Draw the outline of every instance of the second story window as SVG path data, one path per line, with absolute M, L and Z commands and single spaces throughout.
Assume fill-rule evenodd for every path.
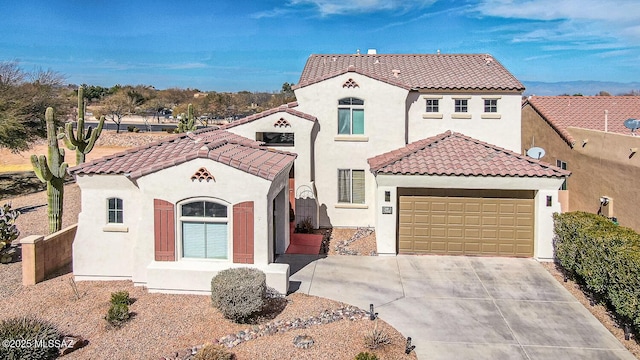
M 356 98 L 344 98 L 339 100 L 338 105 L 338 134 L 345 135 L 360 135 L 364 134 L 364 101 Z
M 567 163 L 561 160 L 556 160 L 556 166 L 564 170 L 567 170 Z M 567 190 L 567 182 L 566 177 L 565 179 L 561 186 L 559 190 Z
M 485 99 L 484 102 L 484 112 L 487 113 L 497 113 L 497 99 Z
M 439 111 L 439 100 L 437 99 L 427 99 L 426 102 L 426 112 L 438 113 Z
M 464 113 L 468 112 L 468 100 L 466 99 L 455 99 L 455 107 L 454 111 L 458 113 Z

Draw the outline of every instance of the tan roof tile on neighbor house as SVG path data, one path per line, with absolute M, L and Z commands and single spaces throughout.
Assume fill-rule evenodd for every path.
M 485 90 L 524 91 L 524 86 L 511 73 L 489 54 L 345 54 L 329 54 L 325 55 L 311 55 L 307 61 L 302 73 L 298 84 L 293 88 L 300 88 L 349 72 L 354 72 L 391 84 L 407 89 L 460 90 Z
M 535 110 L 558 132 L 565 141 L 572 145 L 576 141 L 568 131 L 567 127 L 574 127 L 601 131 L 605 131 L 605 110 L 607 110 L 606 119 L 608 132 L 630 135 L 632 131 L 624 126 L 624 121 L 630 118 L 640 119 L 640 96 L 532 96 L 524 103 L 530 105 Z
M 567 176 L 571 173 L 548 164 L 458 133 L 447 131 L 445 133 L 411 143 L 404 147 L 368 159 L 371 171 L 376 174 L 413 175 L 439 175 L 478 176 L 523 177 L 562 177 Z
M 202 129 L 191 133 L 176 135 L 144 146 L 130 149 L 123 152 L 104 157 L 69 169 L 70 173 L 74 175 L 91 174 L 122 174 L 135 179 L 160 170 L 183 163 L 196 158 L 207 158 L 233 167 L 245 172 L 267 179 L 272 180 L 290 164 L 295 160 L 296 154 L 270 149 L 262 146 L 262 142 L 255 141 L 223 130 L 215 129 Z

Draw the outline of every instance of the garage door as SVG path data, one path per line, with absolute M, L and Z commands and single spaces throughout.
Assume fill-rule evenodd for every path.
M 529 257 L 533 256 L 534 210 L 534 199 L 418 196 L 401 196 L 399 200 L 399 253 L 462 255 L 483 255 Z

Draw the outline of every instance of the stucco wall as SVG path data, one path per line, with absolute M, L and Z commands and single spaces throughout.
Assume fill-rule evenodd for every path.
M 280 146 L 276 148 L 279 150 L 296 153 L 298 156 L 295 161 L 294 171 L 295 173 L 296 187 L 303 185 L 309 185 L 312 180 L 312 159 L 311 155 L 313 151 L 312 132 L 315 122 L 292 115 L 285 112 L 279 112 L 251 122 L 229 128 L 228 131 L 232 132 L 250 139 L 256 139 L 256 133 L 261 132 L 271 132 L 294 133 L 294 146 Z M 274 123 L 282 118 L 285 119 L 292 126 L 288 127 L 274 127 Z
M 274 231 L 271 219 L 273 198 L 287 191 L 287 171 L 283 172 L 272 182 L 207 159 L 197 159 L 142 177 L 135 184 L 122 175 L 77 176 L 78 183 L 82 191 L 82 212 L 79 217 L 79 225 L 74 247 L 74 273 L 80 279 L 104 279 L 129 278 L 138 284 L 147 284 L 150 265 L 158 273 L 164 267 L 185 266 L 209 273 L 230 266 L 232 261 L 233 205 L 245 201 L 254 201 L 254 266 L 266 268 L 273 259 L 273 237 Z M 177 262 L 154 262 L 154 223 L 153 202 L 156 198 L 178 204 L 182 201 L 195 198 L 210 199 L 228 205 L 228 260 L 214 260 L 180 259 L 180 230 L 176 229 Z M 124 224 L 103 226 L 106 222 L 106 200 L 109 196 L 123 198 Z M 191 177 L 200 167 L 204 167 L 215 177 L 215 181 L 205 182 L 191 181 Z M 181 288 L 202 288 L 203 284 L 190 284 L 196 279 L 185 276 L 182 280 Z M 286 224 L 281 222 L 275 233 L 285 236 L 282 241 L 288 242 Z M 166 289 L 167 284 L 148 284 L 154 289 Z M 180 208 L 176 205 L 176 217 Z M 282 194 L 280 199 L 287 199 Z
M 634 190 L 640 177 L 640 155 L 631 155 L 630 148 L 640 148 L 640 138 L 619 134 L 575 128 L 568 129 L 576 141 L 573 149 L 564 141 L 538 113 L 529 106 L 524 106 L 522 113 L 522 146 L 524 151 L 533 145 L 545 148 L 546 154 L 541 160 L 555 165 L 557 159 L 567 163 L 567 170 L 572 172 L 567 182 L 569 205 L 568 211 L 584 211 L 598 213 L 600 196 L 610 196 L 613 200 L 613 216 L 617 217 L 621 225 L 640 231 L 640 218 L 636 215 L 640 199 Z M 587 142 L 583 145 L 585 138 Z
M 407 100 L 409 108 L 408 115 L 408 141 L 412 142 L 442 133 L 448 130 L 461 133 L 468 136 L 518 152 L 520 151 L 521 107 L 521 97 L 520 93 L 470 92 L 452 93 L 448 92 L 440 93 L 425 93 L 411 92 Z M 454 112 L 455 98 L 467 99 L 468 105 L 467 118 L 459 118 L 466 114 Z M 439 113 L 426 113 L 426 98 L 439 100 Z M 497 99 L 497 113 L 484 113 L 484 99 Z
M 319 130 L 315 144 L 315 184 L 320 210 L 320 226 L 375 226 L 375 179 L 369 170 L 367 158 L 405 146 L 405 124 L 407 91 L 401 88 L 386 84 L 356 73 L 350 72 L 313 85 L 294 90 L 299 104 L 297 109 L 317 117 L 319 125 Z M 338 136 L 338 100 L 349 97 L 364 99 L 364 136 Z M 361 205 L 338 204 L 338 169 L 348 169 L 365 170 L 365 204 Z M 343 87 L 344 83 L 352 78 L 359 87 Z

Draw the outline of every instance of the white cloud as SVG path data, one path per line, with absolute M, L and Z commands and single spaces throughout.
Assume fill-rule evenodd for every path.
M 637 0 L 522 0 L 518 1 L 508 0 L 480 0 L 476 10 L 480 15 L 502 18 L 535 21 L 514 34 L 512 41 L 517 42 L 546 41 L 568 41 L 575 40 L 594 44 L 601 43 L 615 44 L 618 46 L 625 41 L 627 47 L 640 45 L 640 15 Z
M 252 15 L 253 18 L 277 17 L 291 13 L 302 7 L 310 7 L 322 16 L 339 15 L 345 15 L 376 12 L 381 11 L 399 11 L 403 12 L 413 9 L 426 7 L 431 5 L 438 0 L 289 0 L 284 7 L 281 7 L 270 10 L 259 12 Z

